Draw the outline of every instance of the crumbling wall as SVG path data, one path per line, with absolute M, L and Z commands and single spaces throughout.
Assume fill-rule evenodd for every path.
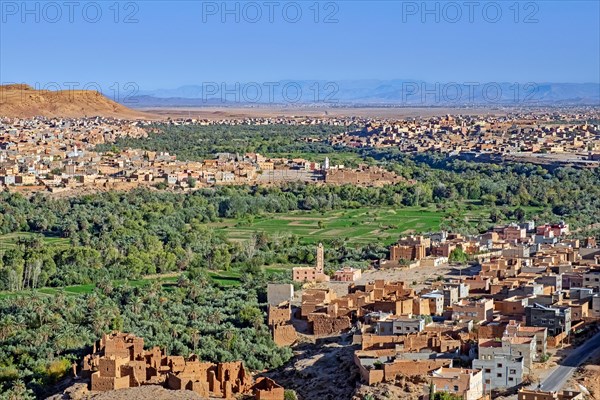
M 289 306 L 284 307 L 280 307 L 268 306 L 268 325 L 273 325 L 284 324 L 291 320 L 291 310 Z
M 347 316 L 335 317 L 331 317 L 325 314 L 313 313 L 308 316 L 309 324 L 314 335 L 317 336 L 323 336 L 335 334 L 338 334 L 345 330 L 350 329 L 351 325 L 351 321 Z
M 273 325 L 272 328 L 273 340 L 277 346 L 289 346 L 297 341 L 297 333 L 293 325 Z

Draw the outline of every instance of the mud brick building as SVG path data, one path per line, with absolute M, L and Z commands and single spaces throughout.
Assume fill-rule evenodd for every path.
M 268 324 L 271 331 L 274 342 L 279 346 L 289 346 L 297 341 L 297 333 L 291 322 L 291 307 L 289 303 L 283 303 L 282 305 L 276 306 L 269 305 L 268 310 Z
M 452 320 L 469 319 L 477 321 L 491 321 L 493 317 L 494 305 L 494 301 L 490 299 L 483 299 L 472 301 L 462 300 L 452 305 Z
M 312 313 L 308 315 L 309 328 L 315 336 L 327 336 L 339 333 L 351 329 L 351 322 L 350 318 L 346 316 L 334 317 L 321 313 Z
M 330 169 L 325 171 L 324 174 L 325 183 L 330 184 L 352 184 L 374 186 L 381 186 L 387 184 L 392 184 L 406 181 L 405 179 L 380 167 L 370 166 L 354 170 L 344 169 Z
M 82 376 L 91 378 L 90 387 L 91 391 L 108 391 L 153 384 L 160 385 L 173 390 L 190 390 L 204 397 L 231 399 L 238 395 L 255 393 L 256 398 L 268 400 L 283 400 L 283 389 L 273 382 L 260 382 L 256 388 L 252 376 L 246 371 L 241 361 L 214 364 L 209 362 L 201 362 L 195 355 L 187 359 L 180 356 L 166 356 L 160 348 L 156 347 L 145 351 L 143 339 L 127 333 L 114 332 L 102 336 L 97 349 L 95 344 L 93 352 L 84 358 L 81 372 Z
M 279 400 L 284 398 L 284 388 L 269 378 L 265 377 L 259 377 L 253 387 L 254 397 L 255 395 L 256 400 Z
M 444 367 L 449 367 L 453 361 L 447 359 L 433 360 L 404 360 L 395 358 L 395 350 L 390 349 L 388 350 L 371 350 L 365 351 L 361 350 L 354 352 L 354 361 L 359 370 L 363 382 L 370 385 L 386 381 L 393 381 L 399 376 L 405 376 L 409 377 L 416 376 L 424 376 L 434 370 Z
M 407 260 L 420 260 L 424 258 L 429 254 L 429 250 L 431 246 L 431 240 L 422 236 L 413 236 L 400 239 L 397 244 L 390 246 L 390 261 L 397 261 L 402 259 Z
M 335 292 L 329 289 L 309 289 L 304 291 L 302 295 L 301 308 L 301 318 L 307 318 L 309 314 L 318 310 L 324 310 L 332 301 L 336 299 L 336 295 Z
M 220 363 L 216 365 L 210 363 L 200 362 L 195 356 L 187 360 L 179 359 L 177 363 L 170 364 L 171 369 L 167 377 L 166 387 L 175 390 L 191 390 L 200 395 L 205 397 L 209 396 L 228 399 L 237 394 L 245 393 L 249 390 L 252 382 L 252 378 L 245 370 L 241 362 Z
M 349 267 L 345 267 L 336 271 L 335 271 L 333 279 L 334 281 L 349 282 L 353 282 L 359 279 L 362 273 L 360 269 Z
M 295 267 L 292 269 L 293 281 L 298 282 L 325 282 L 330 280 L 330 277 L 324 273 L 324 249 L 322 243 L 319 243 L 317 247 L 316 258 L 316 267 Z

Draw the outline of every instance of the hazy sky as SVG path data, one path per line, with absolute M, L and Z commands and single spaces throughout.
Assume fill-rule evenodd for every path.
M 285 79 L 421 79 L 434 82 L 479 82 L 483 81 L 536 82 L 600 82 L 600 1 L 461 1 L 453 2 L 357 1 L 318 2 L 310 1 L 204 2 L 199 1 L 77 2 L 27 2 L 1 0 L 0 5 L 0 81 L 36 83 L 97 82 L 101 84 L 135 82 L 142 89 L 169 88 L 208 81 L 261 82 Z

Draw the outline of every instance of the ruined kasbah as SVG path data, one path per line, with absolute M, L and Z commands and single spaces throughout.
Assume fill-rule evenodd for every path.
M 203 397 L 233 399 L 241 396 L 258 400 L 284 400 L 284 388 L 268 378 L 260 377 L 255 380 L 246 370 L 241 361 L 218 363 L 202 362 L 194 354 L 187 359 L 181 356 L 168 356 L 158 347 L 154 347 L 149 350 L 144 350 L 144 339 L 128 333 L 115 332 L 101 336 L 98 346 L 94 344 L 93 352 L 84 358 L 80 377 L 90 380 L 90 391 L 101 392 L 138 387 L 144 385 L 159 385 L 172 390 L 182 391 L 189 390 Z

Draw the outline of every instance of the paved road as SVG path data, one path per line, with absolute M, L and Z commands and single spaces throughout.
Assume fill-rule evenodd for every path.
M 556 391 L 561 390 L 578 366 L 579 366 L 589 357 L 593 355 L 596 351 L 600 350 L 600 332 L 599 332 L 576 349 L 559 364 L 554 371 L 543 380 L 541 389 L 545 391 Z

